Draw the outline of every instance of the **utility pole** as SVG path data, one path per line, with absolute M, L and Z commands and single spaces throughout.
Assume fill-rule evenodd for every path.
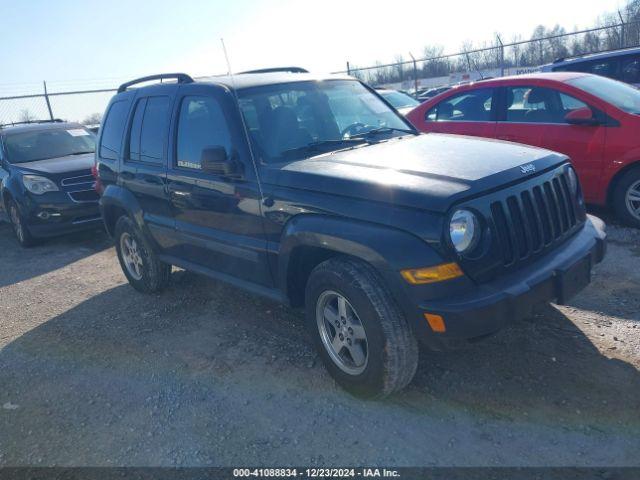
M 620 48 L 624 48 L 625 46 L 625 22 L 622 13 L 618 9 L 618 13 L 620 20 L 621 24 L 620 43 Z
M 414 94 L 417 94 L 418 88 L 418 87 L 417 64 L 415 59 L 411 52 L 409 52 L 409 56 L 411 57 L 413 63 L 414 83 Z
M 52 120 L 53 122 L 54 118 L 48 94 L 47 89 L 46 81 L 43 81 L 44 90 L 44 94 L 45 100 L 51 121 Z
M 504 61 L 504 45 L 499 35 L 497 34 L 496 33 L 496 37 L 499 44 L 499 62 L 500 66 L 501 76 L 504 76 L 505 72 Z

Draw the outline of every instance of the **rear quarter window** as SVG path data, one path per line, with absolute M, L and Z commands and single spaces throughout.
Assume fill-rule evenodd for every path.
M 127 117 L 129 104 L 127 101 L 121 100 L 113 103 L 107 113 L 106 118 L 102 126 L 102 134 L 99 149 L 99 153 L 100 157 L 106 159 L 117 160 L 122 146 L 123 136 L 125 129 L 125 125 Z

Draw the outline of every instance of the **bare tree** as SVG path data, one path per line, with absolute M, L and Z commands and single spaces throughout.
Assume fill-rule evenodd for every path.
M 527 44 L 509 46 L 503 57 L 500 53 L 499 43 L 495 40 L 491 42 L 484 42 L 479 46 L 468 40 L 462 43 L 459 55 L 442 58 L 444 49 L 438 45 L 428 45 L 424 47 L 418 75 L 423 78 L 445 76 L 453 72 L 476 71 L 504 66 L 539 66 L 570 55 L 577 55 L 625 46 L 634 46 L 640 44 L 640 0 L 627 0 L 625 7 L 618 12 L 613 12 L 596 19 L 595 26 L 611 27 L 601 31 L 578 35 L 566 36 L 567 30 L 562 26 L 557 24 L 551 28 L 540 24 L 533 31 Z M 376 68 L 359 72 L 366 81 L 376 84 L 399 82 L 412 77 L 409 73 L 411 67 L 400 65 L 404 58 L 400 55 L 396 55 L 392 66 L 383 67 L 381 62 L 375 62 Z M 519 34 L 512 38 L 512 44 L 523 40 Z M 619 27 L 620 16 L 624 19 L 624 27 Z
M 86 117 L 82 122 L 82 124 L 87 125 L 101 124 L 102 114 L 97 112 L 96 112 Z
M 19 120 L 21 122 L 30 122 L 36 120 L 36 116 L 32 114 L 29 109 L 25 108 L 20 111 Z

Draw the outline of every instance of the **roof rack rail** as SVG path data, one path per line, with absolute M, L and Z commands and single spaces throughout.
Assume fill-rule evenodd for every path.
M 182 73 L 171 73 L 169 74 L 160 74 L 147 76 L 135 79 L 120 85 L 117 91 L 119 93 L 125 92 L 128 88 L 136 84 L 155 80 L 176 79 L 178 83 L 193 83 L 194 81 L 189 75 Z
M 0 124 L 0 128 L 8 126 L 13 126 L 30 124 L 51 123 L 60 123 L 65 122 L 61 119 L 57 118 L 53 119 L 33 120 L 32 120 L 13 122 L 9 122 L 4 124 Z
M 301 67 L 291 66 L 287 67 L 276 67 L 251 70 L 238 73 L 241 74 L 250 74 L 271 73 L 281 72 L 296 73 L 309 73 L 308 70 Z

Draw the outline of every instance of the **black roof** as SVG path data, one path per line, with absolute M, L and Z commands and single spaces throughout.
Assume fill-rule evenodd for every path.
M 356 80 L 352 77 L 342 75 L 302 73 L 287 71 L 276 71 L 278 72 L 256 73 L 241 73 L 233 75 L 226 75 L 203 77 L 197 79 L 193 79 L 185 74 L 180 74 L 155 75 L 135 80 L 122 85 L 118 91 L 122 93 L 135 84 L 160 79 L 159 77 L 175 79 L 180 83 L 189 83 L 214 84 L 221 85 L 231 90 L 238 90 L 267 85 L 309 81 L 338 80 Z M 162 83 L 155 83 L 152 85 L 145 85 L 139 88 L 152 87 L 158 87 Z M 176 83 L 166 83 L 167 86 Z
M 221 84 L 231 89 L 241 90 L 242 89 L 267 85 L 288 83 L 310 81 L 337 80 L 354 80 L 354 78 L 349 76 L 329 74 L 298 73 L 282 72 L 276 72 L 274 73 L 240 74 L 232 76 L 227 75 L 223 76 L 215 76 L 198 79 L 198 83 L 214 83 Z

